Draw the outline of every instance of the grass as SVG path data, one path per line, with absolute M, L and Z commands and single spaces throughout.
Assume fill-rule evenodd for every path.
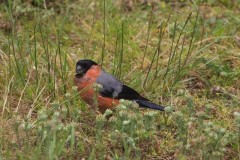
M 60 2 L 35 0 L 26 2 L 8 0 L 0 5 L 1 12 L 0 21 L 0 72 L 1 76 L 0 83 L 0 159 L 148 159 L 240 159 L 240 95 L 239 91 L 240 63 L 239 47 L 240 43 L 240 32 L 239 1 L 233 1 L 215 0 L 210 2 L 191 1 L 183 1 L 178 3 L 158 2 L 149 2 L 145 3 L 129 1 L 92 0 L 86 1 L 77 0 Z M 113 111 L 108 110 L 102 115 L 97 114 L 81 101 L 73 83 L 74 71 L 76 60 L 88 58 L 102 64 L 105 70 L 113 74 L 125 83 L 139 91 L 143 95 L 156 103 L 168 106 L 165 113 L 142 109 L 130 102 L 124 101 Z

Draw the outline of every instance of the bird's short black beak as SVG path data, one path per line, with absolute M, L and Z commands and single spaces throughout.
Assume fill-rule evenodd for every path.
M 80 66 L 76 66 L 76 75 L 82 75 L 83 73 L 83 68 Z

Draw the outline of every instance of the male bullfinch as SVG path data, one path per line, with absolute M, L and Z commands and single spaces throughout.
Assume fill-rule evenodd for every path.
M 74 82 L 77 87 L 81 97 L 85 102 L 91 106 L 95 106 L 97 105 L 100 112 L 104 113 L 106 109 L 111 109 L 118 105 L 120 99 L 130 100 L 136 102 L 141 107 L 164 111 L 165 107 L 156 104 L 151 102 L 146 98 L 142 97 L 138 92 L 124 84 L 117 79 L 113 76 L 107 73 L 94 61 L 85 59 L 86 60 L 79 60 L 76 64 L 76 74 L 74 80 Z M 98 84 L 101 86 L 98 91 L 94 88 L 94 84 Z

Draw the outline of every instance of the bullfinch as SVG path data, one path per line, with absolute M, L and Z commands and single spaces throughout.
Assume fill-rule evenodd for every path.
M 100 112 L 104 113 L 106 109 L 112 109 L 119 104 L 120 99 L 128 100 L 136 102 L 140 107 L 163 111 L 165 110 L 165 107 L 156 104 L 147 99 L 142 96 L 135 90 L 126 85 L 125 85 L 116 78 L 103 70 L 102 67 L 92 60 L 85 59 L 83 60 L 79 60 L 76 64 L 76 72 L 74 82 L 78 89 L 80 96 L 85 102 L 91 106 L 97 106 Z M 96 90 L 95 84 L 99 84 L 100 88 Z

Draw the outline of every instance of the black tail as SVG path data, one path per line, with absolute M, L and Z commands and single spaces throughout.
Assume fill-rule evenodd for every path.
M 158 105 L 149 101 L 139 100 L 134 100 L 135 102 L 139 104 L 140 107 L 148 108 L 162 111 L 165 111 L 165 107 L 161 106 Z

